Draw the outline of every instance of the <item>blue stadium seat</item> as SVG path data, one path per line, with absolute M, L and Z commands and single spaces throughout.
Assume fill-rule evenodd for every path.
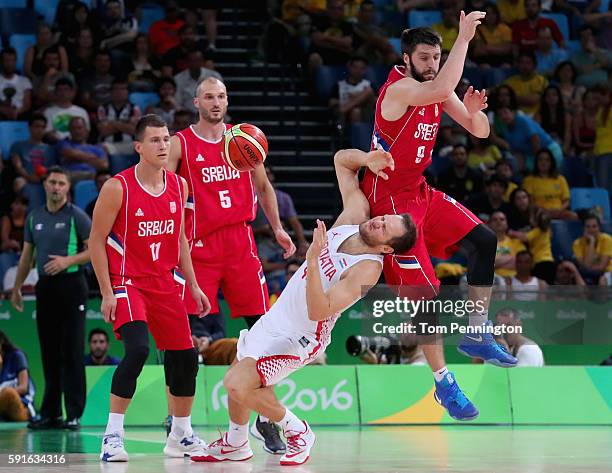
M 333 89 L 337 83 L 346 73 L 346 68 L 343 66 L 320 66 L 315 73 L 315 81 L 317 93 L 320 99 L 326 103 L 330 99 Z
M 567 42 L 570 38 L 570 31 L 568 19 L 565 15 L 561 13 L 557 13 L 543 12 L 541 17 L 552 19 L 556 23 L 564 38 Z
M 95 180 L 84 180 L 77 182 L 74 188 L 74 201 L 77 206 L 84 210 L 90 202 L 91 202 L 98 196 L 98 192 L 96 188 Z
M 382 85 L 386 82 L 390 70 L 389 66 L 379 64 L 376 64 L 368 66 L 366 74 L 366 79 L 370 80 L 371 83 L 375 91 L 378 91 Z
M 158 103 L 160 99 L 157 93 L 151 92 L 133 92 L 129 94 L 129 99 L 133 104 L 138 106 L 143 114 L 149 105 L 154 105 Z
M 46 203 L 46 195 L 42 184 L 27 183 L 22 192 L 24 196 L 28 198 L 29 202 L 28 206 L 28 210 L 38 207 Z
M 36 43 L 36 35 L 30 34 L 14 34 L 9 37 L 9 42 L 10 46 L 14 48 L 17 53 L 17 68 L 19 71 L 23 71 L 23 65 L 25 57 L 26 52 L 28 48 Z
M 59 0 L 34 0 L 34 8 L 37 14 L 43 17 L 44 22 L 48 24 L 53 24 L 55 20 L 57 7 Z
M 603 188 L 572 188 L 570 191 L 570 204 L 572 210 L 587 209 L 595 207 L 600 207 L 603 212 L 603 219 L 607 220 L 611 218 L 610 197 L 608 191 Z
M 367 123 L 354 123 L 350 125 L 350 136 L 351 146 L 357 149 L 364 151 L 369 151 L 371 146 L 372 138 L 372 129 L 373 127 L 371 123 Z
M 593 187 L 593 175 L 588 169 L 583 159 L 576 157 L 569 157 L 564 159 L 562 167 L 562 173 L 568 182 L 569 188 L 578 187 Z
M 436 10 L 411 10 L 408 17 L 408 24 L 410 28 L 425 26 L 431 26 L 442 21 L 442 16 L 440 11 Z
M 609 11 L 610 4 L 610 0 L 602 0 L 600 1 L 599 10 L 597 10 L 601 13 L 605 13 L 605 12 Z
M 606 220 L 601 222 L 600 230 L 605 233 L 612 235 L 612 220 Z
M 551 222 L 552 240 L 551 244 L 553 255 L 556 260 L 569 260 L 573 259 L 572 245 L 574 241 L 582 235 L 583 231 L 583 226 L 581 221 L 572 221 L 554 220 Z
M 32 10 L 25 8 L 0 8 L 0 31 L 2 35 L 10 36 L 14 34 L 36 34 L 36 16 L 32 14 Z
M 481 69 L 478 67 L 465 67 L 463 73 L 463 78 L 468 79 L 473 87 L 477 89 L 480 89 L 484 88 L 484 78 Z
M 432 162 L 427 169 L 430 172 L 435 176 L 439 176 L 440 175 L 450 168 L 452 164 L 451 160 L 445 156 L 444 157 L 437 155 L 432 155 Z
M 27 6 L 27 0 L 0 0 L 0 8 L 26 8 Z
M 29 131 L 27 122 L 17 121 L 0 121 L 0 143 L 3 159 L 9 159 L 9 151 L 13 143 L 29 139 Z
M 581 44 L 579 40 L 569 40 L 571 41 L 566 41 L 566 47 L 568 54 L 572 54 L 580 51 L 581 49 Z
M 139 22 L 139 32 L 143 33 L 147 33 L 151 25 L 155 22 L 164 18 L 165 14 L 163 6 L 151 4 L 146 4 L 141 6 L 141 16 Z
M 138 155 L 109 155 L 109 170 L 112 175 L 114 175 L 134 165 L 138 162 Z
M 401 39 L 399 38 L 389 38 L 390 45 L 391 44 L 394 48 L 395 52 L 401 55 L 402 54 L 401 47 Z

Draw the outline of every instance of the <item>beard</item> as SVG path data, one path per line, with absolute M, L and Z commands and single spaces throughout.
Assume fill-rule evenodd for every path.
M 199 113 L 201 118 L 205 121 L 209 123 L 214 125 L 219 123 L 223 121 L 224 119 L 225 113 L 220 113 L 220 114 L 219 118 L 213 117 L 211 113 L 206 110 L 200 109 Z
M 368 231 L 368 227 L 370 220 L 369 220 L 365 222 L 364 222 L 359 225 L 359 233 L 362 240 L 365 244 L 371 247 L 372 247 L 376 246 L 375 241 L 374 243 Z
M 423 73 L 419 73 L 410 60 L 408 62 L 409 69 L 410 67 L 410 72 L 412 77 L 419 82 L 425 82 L 431 80 L 437 76 L 437 72 L 431 70 L 427 70 Z M 431 79 L 429 79 L 425 78 L 423 74 L 428 73 L 428 72 L 432 72 L 435 76 Z

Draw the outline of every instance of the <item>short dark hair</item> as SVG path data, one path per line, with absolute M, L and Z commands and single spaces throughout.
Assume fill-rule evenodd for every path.
M 69 79 L 65 77 L 60 77 L 55 83 L 54 89 L 55 88 L 56 90 L 59 86 L 63 85 L 67 85 L 69 88 L 74 89 L 75 87 L 74 83 Z
M 402 52 L 411 55 L 419 44 L 423 44 L 442 47 L 442 39 L 439 33 L 438 33 L 429 27 L 417 27 L 419 28 L 405 29 L 401 35 L 401 46 Z
M 522 57 L 526 57 L 530 59 L 533 63 L 537 65 L 537 59 L 536 55 L 533 51 L 527 50 L 522 50 L 518 55 L 517 60 L 520 60 Z
M 415 244 L 417 236 L 417 231 L 416 226 L 410 215 L 406 213 L 400 215 L 404 224 L 405 232 L 403 235 L 390 239 L 387 243 L 387 245 L 391 246 L 396 254 L 401 254 L 411 249 Z
M 42 55 L 43 58 L 49 54 L 60 54 L 60 51 L 58 47 L 56 46 L 51 46 L 44 51 Z
M 352 55 L 349 59 L 348 64 L 351 64 L 358 61 L 364 62 L 367 66 L 369 64 L 368 60 L 365 56 L 356 54 L 354 55 Z
M 62 167 L 57 165 L 53 165 L 47 169 L 47 174 L 46 172 L 45 180 L 50 174 L 54 173 L 61 174 L 66 176 L 68 180 L 68 182 L 71 182 L 71 178 L 69 172 L 65 169 Z
M 159 80 L 157 87 L 157 90 L 161 89 L 162 86 L 167 83 L 172 85 L 175 88 L 173 89 L 177 89 L 176 83 L 174 79 L 170 77 L 165 77 Z
M 160 128 L 168 126 L 166 122 L 159 116 L 155 114 L 148 114 L 142 116 L 137 123 L 135 129 L 135 133 L 134 133 L 136 141 L 142 141 L 146 128 L 149 127 Z
M 528 256 L 532 259 L 533 259 L 533 257 L 531 253 L 527 250 L 522 250 L 518 252 L 517 253 L 515 256 L 515 260 L 518 259 L 519 256 L 527 255 Z
M 17 55 L 16 49 L 10 46 L 5 48 L 0 52 L 0 57 L 2 58 L 6 55 L 12 55 L 16 57 Z
M 506 190 L 508 186 L 508 180 L 505 178 L 496 174 L 492 174 L 485 182 L 485 186 L 488 187 L 493 184 L 496 183 L 502 185 Z
M 47 118 L 41 113 L 33 113 L 28 120 L 28 125 L 31 126 L 34 122 L 39 121 L 40 121 L 44 122 L 45 126 L 48 122 Z
M 107 342 L 109 341 L 109 337 L 107 332 L 104 329 L 100 328 L 93 328 L 89 333 L 88 338 L 88 342 L 90 342 L 94 335 L 100 334 L 105 336 Z
M 128 86 L 128 80 L 124 78 L 116 78 L 112 81 L 111 86 L 111 88 L 115 87 L 117 85 L 122 85 Z

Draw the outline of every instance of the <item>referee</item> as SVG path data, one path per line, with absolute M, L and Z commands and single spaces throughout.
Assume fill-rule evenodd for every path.
M 67 198 L 70 188 L 70 177 L 64 169 L 54 166 L 49 169 L 44 185 L 46 196 L 46 205 L 33 209 L 26 219 L 24 244 L 18 267 L 15 285 L 11 295 L 11 302 L 18 312 L 23 311 L 21 287 L 31 267 L 35 255 L 39 279 L 36 289 L 36 318 L 45 382 L 44 395 L 40 412 L 40 418 L 30 423 L 27 427 L 34 429 L 67 428 L 76 431 L 80 426 L 80 418 L 84 410 L 86 393 L 84 359 L 84 327 L 88 289 L 81 266 L 89 261 L 87 246 L 91 225 L 89 217 L 79 208 L 68 202 Z M 63 423 L 61 404 L 63 390 L 66 419 Z

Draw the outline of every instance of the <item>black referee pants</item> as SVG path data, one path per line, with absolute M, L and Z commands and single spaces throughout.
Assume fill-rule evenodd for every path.
M 43 418 L 57 418 L 62 416 L 61 397 L 63 392 L 67 419 L 80 418 L 84 412 L 86 393 L 84 358 L 85 330 L 85 320 L 88 291 L 84 274 L 80 271 L 75 273 L 41 277 L 36 287 L 36 318 L 45 382 L 45 389 L 40 413 Z

